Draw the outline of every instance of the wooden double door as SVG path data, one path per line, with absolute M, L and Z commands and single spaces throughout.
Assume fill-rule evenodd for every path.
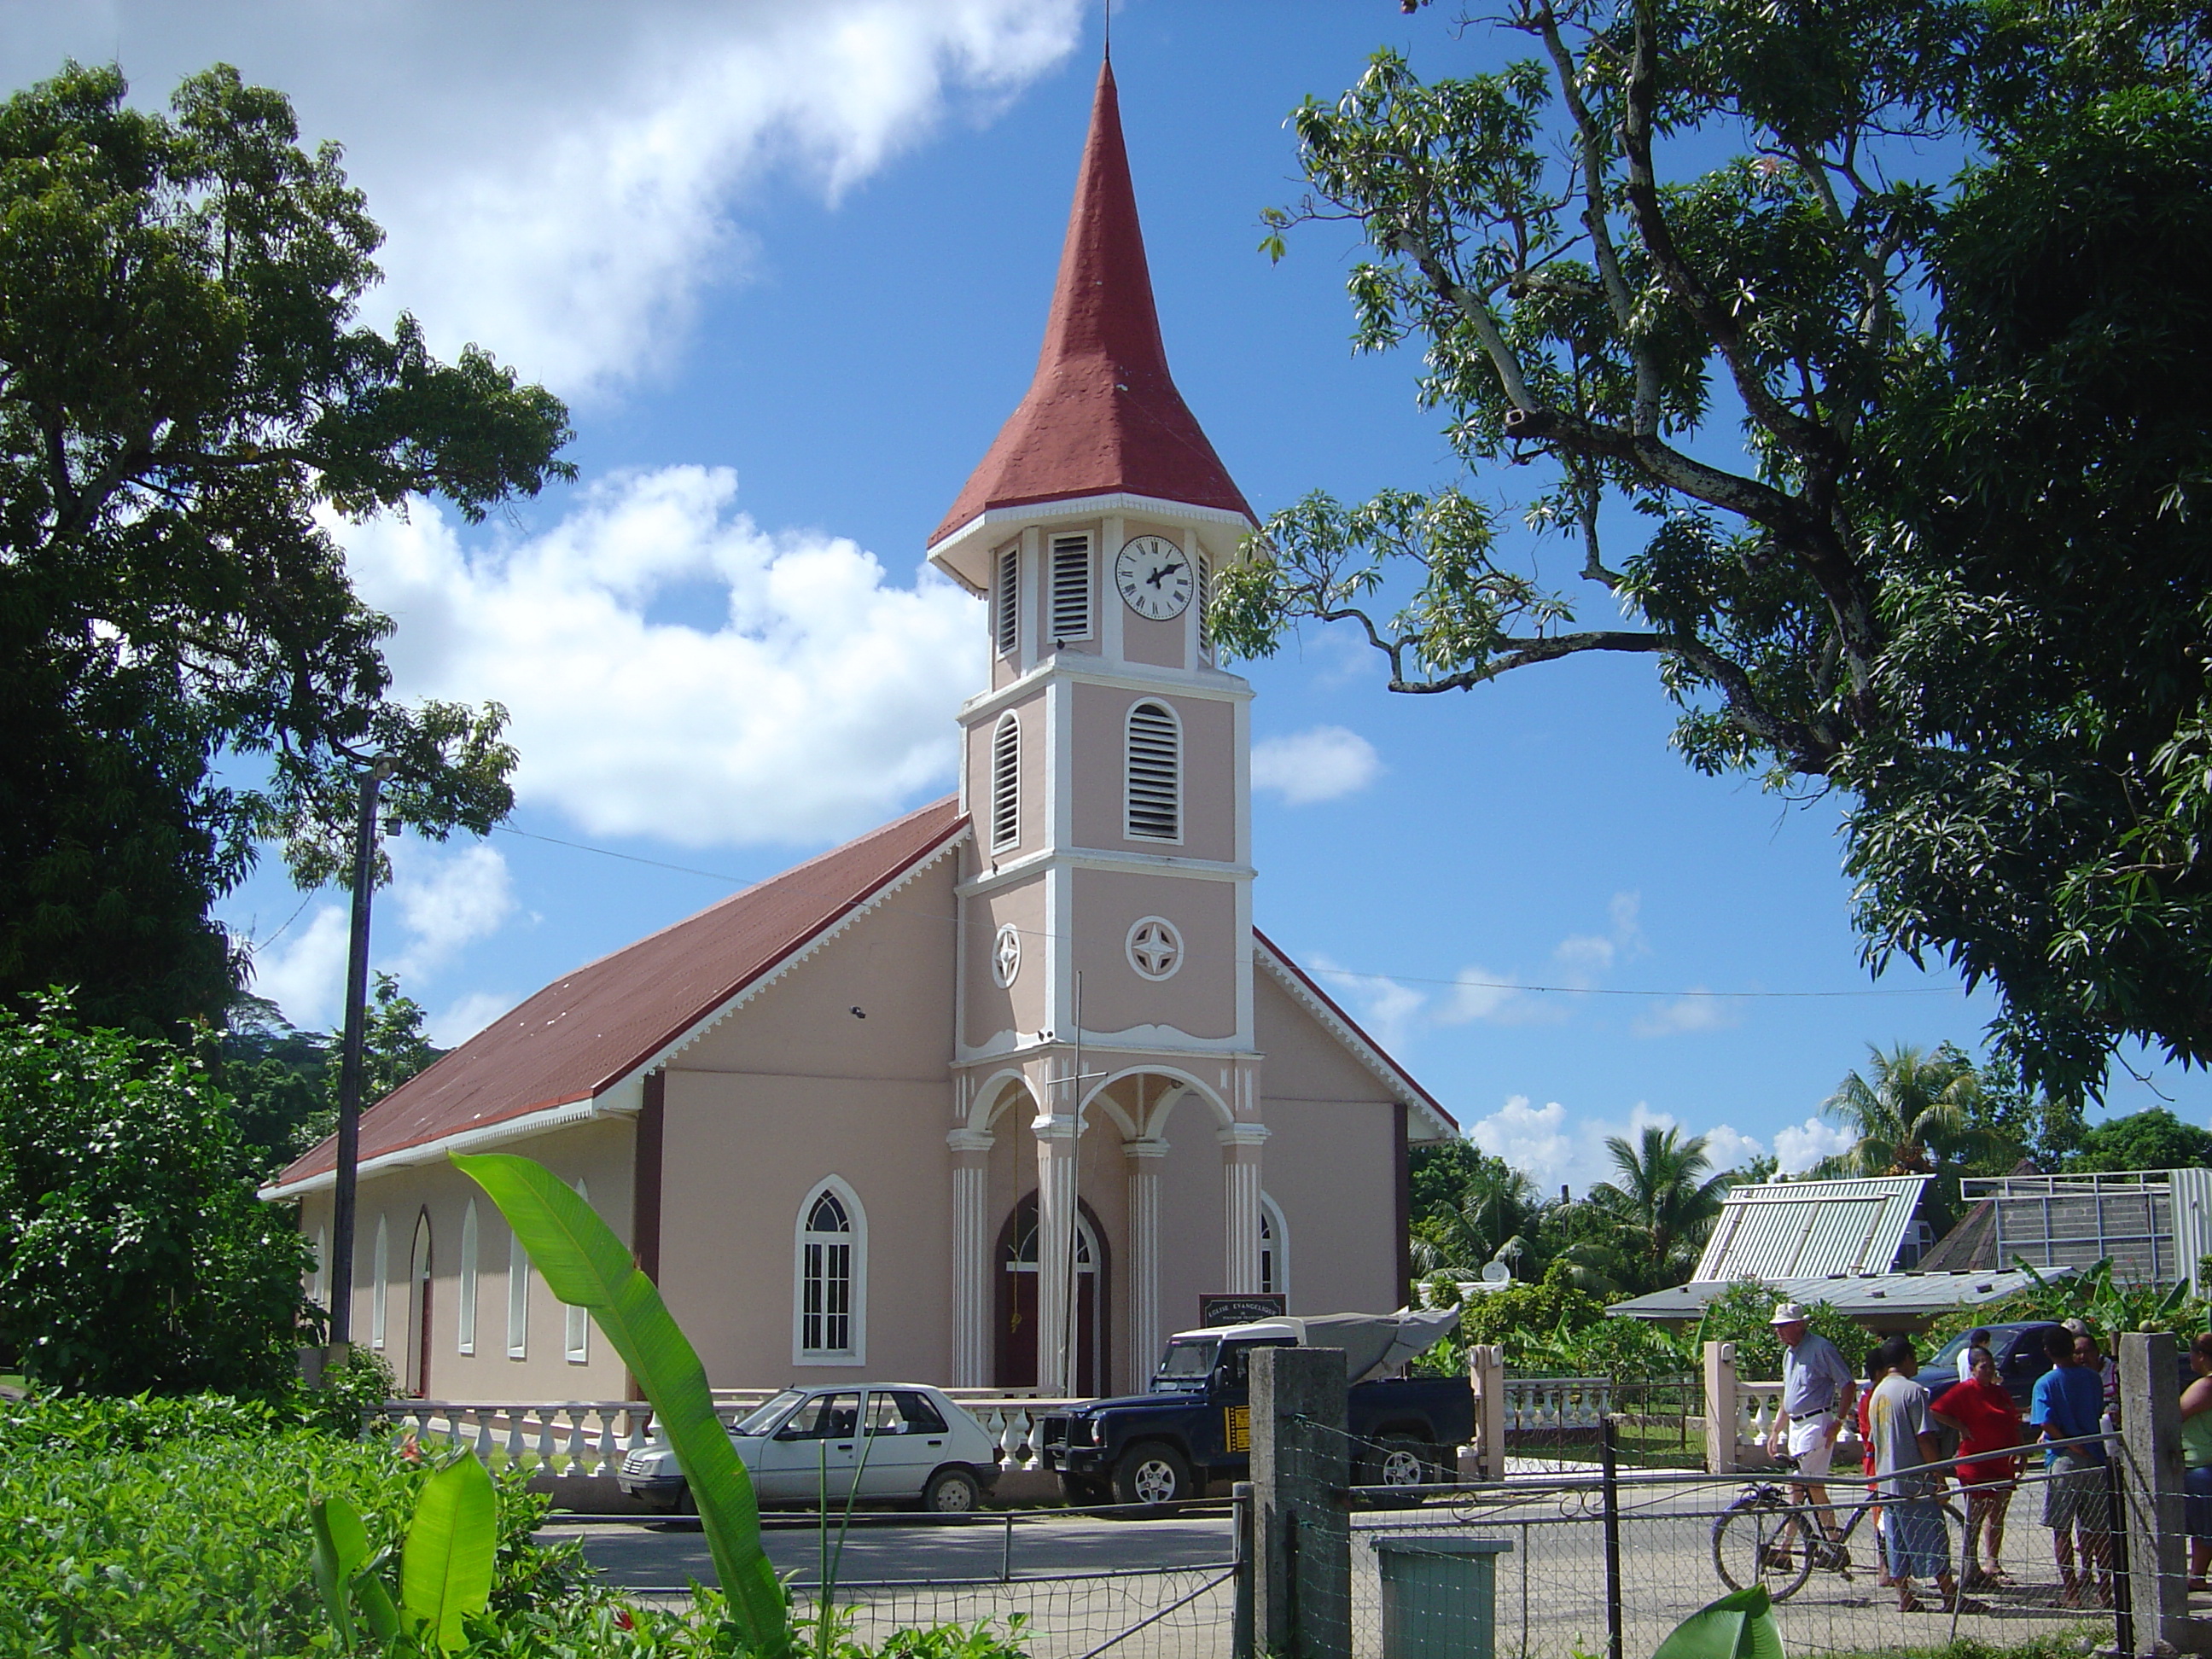
M 994 1260 L 998 1311 L 995 1365 L 997 1387 L 1031 1389 L 1038 1382 L 1038 1204 L 1034 1192 L 1018 1203 L 1002 1229 Z M 1079 1203 L 1075 1254 L 1076 1394 L 1095 1397 L 1109 1391 L 1110 1358 L 1108 1329 L 1109 1292 L 1108 1258 L 1103 1231 L 1088 1205 Z

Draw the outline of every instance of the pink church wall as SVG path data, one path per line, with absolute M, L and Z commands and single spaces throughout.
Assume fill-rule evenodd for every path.
M 1045 1027 L 1045 966 L 1048 945 L 1046 935 L 1046 897 L 1044 880 L 1040 876 L 970 900 L 966 908 L 964 1041 L 969 1048 L 980 1048 L 1001 1033 L 1018 1030 L 1034 1033 Z M 998 929 L 1009 922 L 1021 931 L 1023 961 L 1012 988 L 998 986 L 991 965 Z
M 1074 684 L 1073 716 L 1074 752 L 1098 758 L 1076 772 L 1073 781 L 1073 838 L 1078 845 L 1158 854 L 1164 850 L 1182 857 L 1229 861 L 1236 858 L 1234 704 L 1212 699 L 1135 693 L 1126 689 Z M 1129 841 L 1124 835 L 1124 781 L 1121 763 L 1128 710 L 1138 700 L 1164 701 L 1177 711 L 1183 735 L 1183 836 L 1180 844 L 1165 849 L 1158 842 Z
M 1237 890 L 1233 884 L 1150 874 L 1077 869 L 1072 875 L 1073 963 L 1085 974 L 1085 1026 L 1092 1032 L 1115 1032 L 1146 1024 L 1170 1025 L 1197 1038 L 1227 1038 L 1236 1034 Z M 1170 980 L 1155 982 L 1142 979 L 1129 964 L 1126 947 L 1129 929 L 1138 920 L 1155 914 L 1170 921 L 1183 937 L 1185 963 Z

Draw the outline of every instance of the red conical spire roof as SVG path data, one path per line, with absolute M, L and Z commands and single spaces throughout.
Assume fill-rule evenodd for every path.
M 1161 337 L 1118 111 L 1110 60 L 1102 64 L 1088 137 L 1039 363 L 1031 386 L 930 539 L 933 546 L 988 508 L 1123 491 L 1254 516 L 1173 383 Z

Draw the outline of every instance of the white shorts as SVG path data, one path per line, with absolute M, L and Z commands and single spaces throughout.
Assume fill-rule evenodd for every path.
M 1830 1472 L 1835 1440 L 1829 1431 L 1835 1419 L 1833 1412 L 1824 1412 L 1802 1419 L 1793 1419 L 1789 1427 L 1787 1451 L 1798 1462 L 1798 1474 L 1811 1481 L 1824 1481 Z

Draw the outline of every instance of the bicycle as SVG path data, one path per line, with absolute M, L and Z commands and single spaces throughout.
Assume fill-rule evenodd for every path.
M 1846 1583 L 1852 1582 L 1853 1562 L 1848 1545 L 1860 1522 L 1882 1504 L 1875 1496 L 1829 1506 L 1838 1515 L 1850 1511 L 1832 1536 L 1820 1536 L 1815 1506 L 1793 1499 L 1781 1482 L 1752 1481 L 1713 1522 L 1711 1553 L 1718 1575 L 1732 1591 L 1762 1583 L 1776 1603 L 1786 1600 L 1803 1586 L 1815 1569 L 1836 1573 Z M 1965 1533 L 1964 1518 L 1948 1498 L 1941 1503 L 1953 1559 Z M 1783 1455 L 1775 1461 L 1785 1474 L 1796 1473 L 1796 1461 Z

